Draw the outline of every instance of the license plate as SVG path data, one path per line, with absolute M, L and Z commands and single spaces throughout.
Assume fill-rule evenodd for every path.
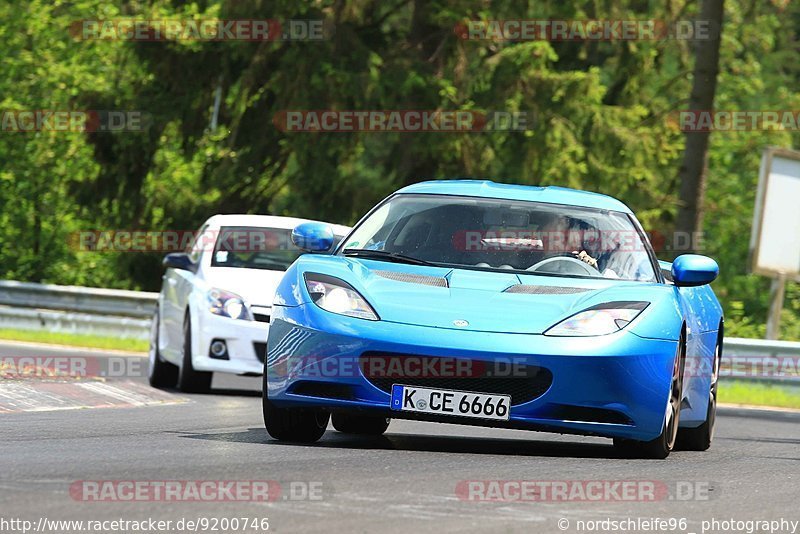
M 507 395 L 497 395 L 449 390 L 442 390 L 400 385 L 395 384 L 392 388 L 391 406 L 392 410 L 451 415 L 474 418 L 500 420 L 509 420 L 510 404 L 511 398 Z

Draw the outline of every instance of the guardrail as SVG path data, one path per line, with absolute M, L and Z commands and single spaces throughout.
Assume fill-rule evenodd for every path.
M 751 380 L 800 385 L 800 342 L 795 342 L 738 338 L 726 338 L 723 342 L 723 356 L 720 377 L 724 379 Z
M 158 297 L 157 293 L 31 283 L 12 281 L 0 281 L 0 328 L 31 330 L 41 330 L 122 338 L 148 339 L 150 322 Z
M 0 305 L 47 309 L 106 315 L 145 318 L 149 319 L 153 313 L 158 293 L 82 287 L 78 286 L 66 286 L 10 281 L 0 281 Z

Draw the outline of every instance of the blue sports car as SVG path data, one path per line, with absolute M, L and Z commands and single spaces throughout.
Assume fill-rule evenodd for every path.
M 420 182 L 399 190 L 373 208 L 331 254 L 304 254 L 288 269 L 276 293 L 265 361 L 263 406 L 266 429 L 273 439 L 312 443 L 322 436 L 330 419 L 339 432 L 377 435 L 385 432 L 391 419 L 407 419 L 609 437 L 625 456 L 664 458 L 675 448 L 706 451 L 713 437 L 723 320 L 721 306 L 708 284 L 719 274 L 715 260 L 700 255 L 681 255 L 671 264 L 658 261 L 646 234 L 627 205 L 605 195 L 555 187 L 535 187 L 466 180 Z M 334 241 L 333 231 L 322 223 L 305 223 L 293 230 L 292 241 L 309 252 L 330 251 Z

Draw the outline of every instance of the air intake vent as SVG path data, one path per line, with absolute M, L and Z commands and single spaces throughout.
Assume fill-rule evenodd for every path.
M 508 293 L 531 294 L 537 294 L 541 295 L 550 294 L 556 295 L 575 294 L 591 291 L 591 289 L 571 287 L 549 286 L 518 284 L 509 287 L 504 292 Z
M 400 282 L 419 284 L 438 287 L 448 287 L 448 283 L 446 278 L 441 277 L 413 274 L 396 272 L 392 271 L 379 270 L 375 270 L 373 274 L 392 280 Z
M 297 381 L 290 387 L 289 392 L 294 395 L 299 395 L 312 397 L 338 399 L 345 400 L 354 400 L 355 398 L 351 385 L 341 384 L 327 382 L 307 381 Z

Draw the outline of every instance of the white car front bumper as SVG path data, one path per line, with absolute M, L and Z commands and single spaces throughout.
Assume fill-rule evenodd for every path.
M 193 342 L 193 365 L 196 370 L 242 374 L 262 374 L 269 328 L 269 322 L 238 320 L 213 314 L 206 310 L 200 310 Z M 226 358 L 212 358 L 210 351 L 211 343 L 216 340 L 223 341 L 227 347 Z M 258 315 L 269 317 L 269 308 L 258 308 Z

